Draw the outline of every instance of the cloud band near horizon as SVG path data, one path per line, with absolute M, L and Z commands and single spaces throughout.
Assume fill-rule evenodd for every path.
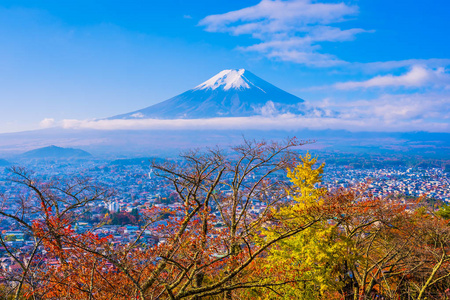
M 405 132 L 418 131 L 441 132 L 450 132 L 450 124 L 444 122 L 434 121 L 425 121 L 420 119 L 410 120 L 381 120 L 375 117 L 364 119 L 349 119 L 335 118 L 305 117 L 288 114 L 268 118 L 260 116 L 248 117 L 235 117 L 203 119 L 176 119 L 172 120 L 152 119 L 126 120 L 121 119 L 111 120 L 82 120 L 68 119 L 58 122 L 57 126 L 66 129 L 84 129 L 107 130 L 264 130 L 280 130 L 289 131 L 306 129 L 313 130 L 346 130 L 354 132 L 368 131 L 379 132 Z

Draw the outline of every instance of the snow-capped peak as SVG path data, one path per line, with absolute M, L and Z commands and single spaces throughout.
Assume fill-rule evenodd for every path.
M 224 90 L 228 90 L 232 88 L 235 89 L 249 89 L 251 83 L 244 75 L 246 69 L 241 69 L 237 70 L 224 70 L 219 73 L 213 77 L 201 84 L 194 88 L 197 90 L 210 89 L 216 89 L 222 86 Z

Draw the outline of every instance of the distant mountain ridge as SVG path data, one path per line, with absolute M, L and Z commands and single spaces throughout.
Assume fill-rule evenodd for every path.
M 54 159 L 75 158 L 87 158 L 92 156 L 91 154 L 83 150 L 79 149 L 70 148 L 66 148 L 58 147 L 53 145 L 51 146 L 45 147 L 32 150 L 24 153 L 20 155 L 21 158 L 38 159 L 50 158 Z
M 145 118 L 166 119 L 186 119 L 203 118 L 226 117 L 242 117 L 259 115 L 268 116 L 283 113 L 288 113 L 303 114 L 304 109 L 302 104 L 304 100 L 282 90 L 244 69 L 237 70 L 224 70 L 196 87 L 170 99 L 137 111 L 115 116 L 109 119 L 141 119 Z
M 183 130 L 85 130 L 53 128 L 34 131 L 0 134 L 0 156 L 19 158 L 18 154 L 24 151 L 39 148 L 44 141 L 49 144 L 57 144 L 64 143 L 67 147 L 82 148 L 98 157 L 105 156 L 117 157 L 125 154 L 130 157 L 176 157 L 179 153 L 188 149 L 219 146 L 224 147 L 241 144 L 243 138 L 261 140 L 277 140 L 295 136 L 301 140 L 317 142 L 303 147 L 304 149 L 351 153 L 360 152 L 396 153 L 400 151 L 406 155 L 423 155 L 442 158 L 450 160 L 450 133 L 410 132 L 353 132 L 342 130 L 294 130 L 290 131 L 280 130 L 227 130 L 205 129 L 193 130 L 189 129 Z
M 10 161 L 9 163 L 8 161 L 4 159 L 0 159 L 0 166 L 9 166 L 10 165 Z

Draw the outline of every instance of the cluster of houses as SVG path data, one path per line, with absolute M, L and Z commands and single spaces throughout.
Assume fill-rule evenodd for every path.
M 345 187 L 360 183 L 367 183 L 370 191 L 376 196 L 401 195 L 412 197 L 418 197 L 423 196 L 430 199 L 440 200 L 446 202 L 450 202 L 450 175 L 440 168 L 408 168 L 404 167 L 376 169 L 352 169 L 341 167 L 329 166 L 325 172 L 324 177 L 324 181 L 327 187 L 331 187 L 340 186 Z

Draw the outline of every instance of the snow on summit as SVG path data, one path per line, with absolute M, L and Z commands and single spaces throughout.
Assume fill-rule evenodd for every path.
M 280 89 L 255 75 L 250 71 L 242 69 L 224 70 L 196 87 L 176 96 L 164 101 L 133 112 L 115 116 L 109 119 L 202 119 L 232 117 L 261 116 L 274 115 L 288 113 L 296 114 L 304 112 L 303 100 Z
M 246 69 L 240 69 L 238 70 L 224 70 L 219 73 L 203 83 L 194 88 L 197 90 L 210 89 L 216 89 L 222 86 L 225 91 L 232 89 L 249 89 L 251 83 L 244 75 Z

